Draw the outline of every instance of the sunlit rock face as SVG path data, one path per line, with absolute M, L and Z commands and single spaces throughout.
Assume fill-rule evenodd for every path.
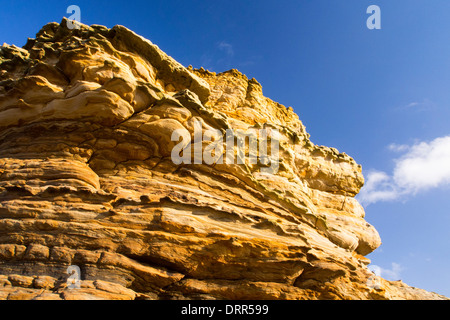
M 259 83 L 234 70 L 218 74 L 184 67 L 163 52 L 155 45 L 124 27 L 84 26 L 71 30 L 65 21 L 45 25 L 23 48 L 3 44 L 0 50 L 0 299 L 428 299 L 444 298 L 436 294 L 377 278 L 366 268 L 370 261 L 365 256 L 381 244 L 377 231 L 364 220 L 364 210 L 354 198 L 364 183 L 361 168 L 351 157 L 332 148 L 314 145 L 293 110 L 264 97 Z M 175 131 L 183 142 L 182 148 L 191 147 L 197 123 L 205 137 L 212 131 L 219 135 L 201 140 L 200 153 L 214 141 L 226 148 L 226 138 L 221 142 L 220 133 L 267 129 L 278 134 L 277 170 L 267 170 L 267 163 L 251 162 L 247 156 L 242 163 L 174 163 L 172 151 L 181 141 L 172 139 Z M 239 152 L 249 156 L 249 148 L 234 146 L 225 150 L 236 159 Z M 78 272 L 69 277 L 68 266 L 76 266 Z

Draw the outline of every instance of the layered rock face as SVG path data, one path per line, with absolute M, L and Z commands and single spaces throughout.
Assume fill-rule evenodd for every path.
M 381 244 L 377 231 L 364 220 L 364 210 L 354 198 L 364 183 L 361 168 L 351 157 L 332 148 L 314 145 L 294 111 L 264 97 L 259 83 L 234 70 L 218 74 L 183 67 L 150 42 L 122 26 L 108 28 L 96 25 L 70 30 L 65 21 L 48 24 L 22 48 L 3 44 L 0 50 L 0 299 L 439 299 L 444 297 L 405 285 L 377 278 L 374 286 L 366 255 Z M 179 141 L 171 141 L 175 130 L 186 140 L 195 136 L 195 123 L 200 123 L 203 132 L 245 131 L 262 128 L 278 132 L 279 164 L 276 171 L 264 170 L 268 163 L 252 163 L 247 157 L 244 163 L 174 163 L 170 153 Z M 68 267 L 78 266 L 80 281 L 73 289 Z M 219 137 L 202 141 L 202 151 Z M 236 157 L 241 150 L 236 144 L 229 152 Z M 251 151 L 244 147 L 244 156 Z

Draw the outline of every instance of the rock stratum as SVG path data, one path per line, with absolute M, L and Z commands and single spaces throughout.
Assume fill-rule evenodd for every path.
M 364 210 L 355 198 L 364 183 L 361 167 L 351 157 L 332 148 L 314 145 L 298 117 L 292 110 L 263 96 L 261 84 L 235 70 L 216 74 L 201 69 L 185 68 L 149 41 L 122 26 L 108 28 L 94 24 L 70 30 L 65 19 L 60 23 L 48 23 L 22 48 L 4 44 L 0 50 L 0 299 L 446 299 L 440 295 L 408 286 L 402 282 L 377 279 L 373 286 L 373 275 L 366 266 L 371 262 L 365 256 L 382 244 L 377 231 L 364 220 Z M 223 132 L 227 129 L 271 128 L 278 130 L 280 163 L 278 172 L 271 174 L 263 171 L 264 164 L 173 164 L 170 153 L 175 143 L 170 136 L 177 129 L 188 137 L 194 135 L 194 121 L 201 121 L 203 130 L 213 128 Z M 80 274 L 79 288 L 70 288 L 68 266 L 79 266 Z

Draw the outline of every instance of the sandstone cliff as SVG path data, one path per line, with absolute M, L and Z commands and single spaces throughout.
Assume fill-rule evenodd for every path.
M 354 198 L 364 183 L 361 168 L 351 157 L 332 148 L 314 145 L 294 111 L 263 96 L 261 84 L 234 70 L 218 74 L 182 66 L 150 42 L 122 26 L 108 28 L 96 25 L 70 30 L 64 21 L 45 25 L 23 48 L 4 44 L 0 50 L 0 299 L 439 299 L 444 297 L 396 282 L 377 279 L 379 285 L 373 286 L 366 256 L 381 244 L 377 231 L 364 220 L 364 210 Z M 176 129 L 191 138 L 194 134 L 194 121 L 199 121 L 204 129 L 210 128 L 224 132 L 228 129 L 270 128 L 278 131 L 280 163 L 276 174 L 263 170 L 265 164 L 174 164 L 171 158 L 172 134 Z M 79 266 L 81 275 L 80 288 L 68 288 L 68 266 Z

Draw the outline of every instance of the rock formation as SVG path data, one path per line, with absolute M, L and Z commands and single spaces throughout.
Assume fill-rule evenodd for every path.
M 364 220 L 364 210 L 354 198 L 364 183 L 361 167 L 351 157 L 332 148 L 314 145 L 293 110 L 264 97 L 259 83 L 234 70 L 217 74 L 182 66 L 149 41 L 122 26 L 108 28 L 94 24 L 71 30 L 65 21 L 45 25 L 23 48 L 4 44 L 0 50 L 0 299 L 440 299 L 445 297 L 396 282 L 374 279 L 367 266 L 371 261 L 365 257 L 381 244 L 377 231 Z M 265 163 L 223 164 L 175 164 L 170 156 L 176 142 L 170 138 L 176 129 L 188 138 L 194 137 L 194 121 L 202 123 L 202 130 L 215 129 L 224 132 L 228 129 L 268 128 L 279 132 L 279 169 L 272 173 L 263 170 Z M 81 281 L 72 289 L 68 266 L 78 266 Z

